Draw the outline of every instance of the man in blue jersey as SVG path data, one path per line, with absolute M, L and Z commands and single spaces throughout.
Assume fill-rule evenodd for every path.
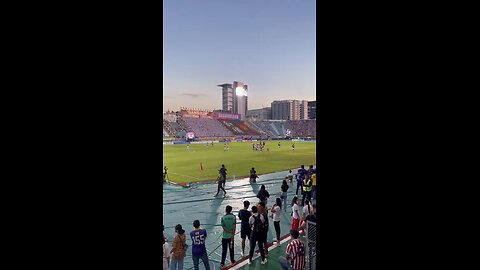
M 302 184 L 304 179 L 305 179 L 306 170 L 304 169 L 304 165 L 301 165 L 301 167 L 297 172 L 297 182 L 296 195 L 298 195 L 298 191 L 299 189 L 301 190 L 301 194 L 303 194 Z
M 194 270 L 199 270 L 199 260 L 202 260 L 206 270 L 210 270 L 209 260 L 206 249 L 205 244 L 207 233 L 205 229 L 201 229 L 199 220 L 195 220 L 193 223 L 194 230 L 190 234 L 192 241 L 192 256 L 194 264 Z

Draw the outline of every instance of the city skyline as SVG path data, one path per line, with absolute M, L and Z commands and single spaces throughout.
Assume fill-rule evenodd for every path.
M 216 86 L 225 82 L 240 81 L 248 85 L 248 110 L 268 107 L 275 100 L 297 99 L 302 100 L 316 100 L 316 67 L 315 63 L 316 55 L 315 49 L 316 29 L 315 0 L 301 1 L 221 1 L 165 0 L 164 4 L 163 69 L 163 110 L 177 110 L 181 107 L 187 107 L 211 110 L 222 108 L 222 91 Z

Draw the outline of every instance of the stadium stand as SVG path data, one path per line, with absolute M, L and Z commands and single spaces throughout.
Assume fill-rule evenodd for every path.
M 189 132 L 194 132 L 196 137 L 202 138 L 203 137 L 220 137 L 233 136 L 232 132 L 227 129 L 218 121 L 211 118 L 206 117 L 196 118 L 184 117 L 181 119 L 185 122 L 187 129 L 185 129 Z
M 291 131 L 291 136 L 294 137 L 316 137 L 316 120 L 289 120 L 288 123 L 289 128 Z
M 261 134 L 256 130 L 252 128 L 243 121 L 237 120 L 217 120 L 220 122 L 229 130 L 235 135 L 244 135 L 242 136 L 249 135 L 257 136 Z
M 163 120 L 163 138 L 173 137 L 178 138 L 183 138 L 187 132 L 194 132 L 197 138 L 230 137 L 236 136 L 238 138 L 259 138 L 263 137 L 278 138 L 284 138 L 287 129 L 290 129 L 292 138 L 298 137 L 302 138 L 311 137 L 316 137 L 316 120 L 279 120 L 245 121 L 220 119 L 216 120 L 208 116 L 198 116 L 194 117 L 190 116 L 178 117 L 175 122 Z

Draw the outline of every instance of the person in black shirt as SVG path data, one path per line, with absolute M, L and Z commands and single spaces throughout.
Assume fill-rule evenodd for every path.
M 311 205 L 313 206 L 313 210 L 307 215 L 305 219 L 306 221 L 310 221 L 316 223 L 316 204 Z
M 250 173 L 250 182 L 256 182 L 256 178 L 258 178 L 257 174 L 256 173 L 255 168 L 251 168 Z
M 225 185 L 226 178 L 227 174 L 227 169 L 226 169 L 224 164 L 222 164 L 220 170 L 219 168 L 219 172 L 223 178 L 222 180 L 224 185 Z
M 283 180 L 281 188 L 282 193 L 280 197 L 280 198 L 283 202 L 284 208 L 286 213 L 287 205 L 287 192 L 289 188 L 289 187 L 286 180 Z
M 217 193 L 213 196 L 216 197 L 217 197 L 221 189 L 224 193 L 224 197 L 226 197 L 226 192 L 224 188 L 224 183 L 222 179 L 223 179 L 222 175 L 220 173 L 217 179 L 218 184 L 217 189 Z
M 218 196 L 218 195 L 221 189 L 224 193 L 224 197 L 226 196 L 226 192 L 224 188 L 225 184 L 226 176 L 227 173 L 226 172 L 227 169 L 226 169 L 224 164 L 222 164 L 220 169 L 219 170 L 218 184 L 217 191 L 216 195 L 214 197 Z
M 257 199 L 258 197 L 260 201 L 265 203 L 266 206 L 267 200 L 268 199 L 270 195 L 267 190 L 266 192 L 265 185 L 262 185 L 257 195 Z
M 264 250 L 264 244 L 261 242 L 262 238 L 260 237 L 263 233 L 264 216 L 260 214 L 256 206 L 252 206 L 252 215 L 249 220 L 249 225 L 250 225 L 252 229 L 251 231 L 250 242 L 249 259 L 248 264 L 252 264 L 252 260 L 255 249 L 255 246 L 258 241 L 258 245 L 262 261 L 261 264 L 265 264 L 267 261 Z
M 242 241 L 241 247 L 242 249 L 241 253 L 242 257 L 245 256 L 245 241 L 248 236 L 249 242 L 250 240 L 251 229 L 249 224 L 249 220 L 252 214 L 248 209 L 250 204 L 249 201 L 244 201 L 244 209 L 241 209 L 238 214 L 238 217 L 241 221 L 241 230 L 240 234 Z
M 264 218 L 264 225 L 262 234 L 260 236 L 262 244 L 263 243 L 265 251 L 265 257 L 268 257 L 268 245 L 267 238 L 269 226 L 269 221 L 268 214 L 266 210 L 266 205 L 263 201 L 259 203 L 259 212 Z

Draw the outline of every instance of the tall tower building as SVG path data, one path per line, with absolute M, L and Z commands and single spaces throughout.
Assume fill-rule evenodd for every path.
M 316 119 L 316 101 L 309 101 L 308 104 L 308 119 Z
M 234 96 L 233 85 L 231 84 L 223 84 L 217 86 L 222 87 L 222 109 L 224 112 L 228 112 L 233 113 Z
M 240 120 L 246 120 L 246 115 L 248 108 L 248 86 L 241 82 L 234 81 L 233 84 L 222 84 L 217 86 L 222 87 L 222 107 L 223 111 L 238 114 L 240 114 Z
M 281 101 L 274 101 L 271 103 L 272 119 L 277 120 L 295 120 L 308 119 L 308 101 L 304 100 L 283 100 Z

